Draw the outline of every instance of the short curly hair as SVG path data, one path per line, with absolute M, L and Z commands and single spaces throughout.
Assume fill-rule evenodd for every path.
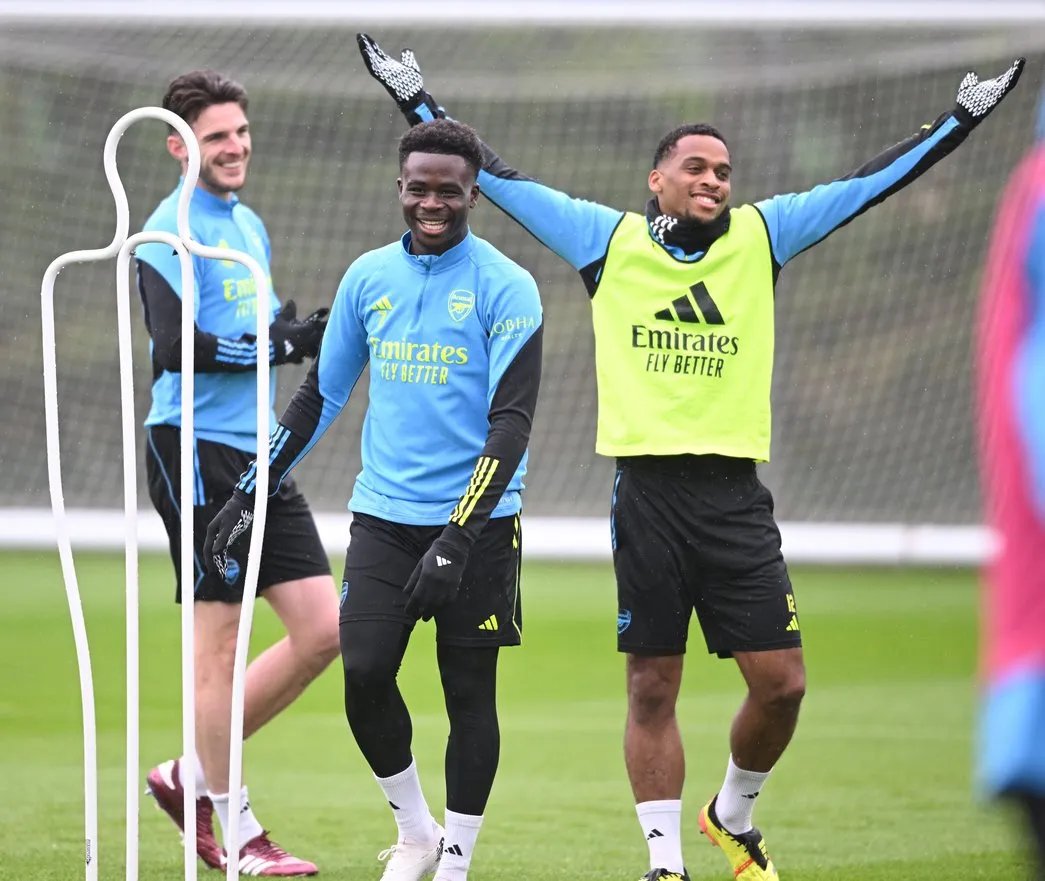
M 678 126 L 664 135 L 658 144 L 654 154 L 652 168 L 657 168 L 663 160 L 673 154 L 678 143 L 682 138 L 691 135 L 698 135 L 709 136 L 719 140 L 728 148 L 728 143 L 720 131 L 711 125 L 704 123 L 689 123 Z
M 444 119 L 437 119 L 416 125 L 407 131 L 399 140 L 398 155 L 400 169 L 402 169 L 408 156 L 416 152 L 458 156 L 464 159 L 477 177 L 483 164 L 482 145 L 475 131 L 468 125 L 454 120 Z

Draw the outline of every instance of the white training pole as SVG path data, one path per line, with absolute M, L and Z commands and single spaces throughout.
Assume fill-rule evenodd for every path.
M 54 284 L 60 272 L 70 264 L 101 261 L 114 256 L 127 235 L 129 220 L 127 200 L 114 165 L 106 164 L 105 173 L 116 203 L 116 226 L 112 241 L 105 248 L 67 252 L 54 260 L 45 271 L 41 287 L 42 336 L 46 438 L 49 490 L 63 577 L 73 630 L 81 692 L 81 703 L 84 734 L 85 868 L 86 881 L 95 881 L 98 877 L 97 809 L 97 737 L 93 677 L 82 602 L 75 570 L 65 508 L 61 471 L 57 389 L 56 338 L 54 312 Z M 113 153 L 123 132 L 118 123 L 110 132 L 104 150 Z
M 242 603 L 235 653 L 231 707 L 230 735 L 229 802 L 230 824 L 224 845 L 228 858 L 226 873 L 228 881 L 238 881 L 240 840 L 238 823 L 242 782 L 242 763 L 246 662 L 249 646 L 267 513 L 269 478 L 269 449 L 270 375 L 269 358 L 270 288 L 268 278 L 259 263 L 248 255 L 217 248 L 206 248 L 189 242 L 190 251 L 206 257 L 237 260 L 249 269 L 256 284 L 257 324 L 256 450 L 255 497 L 253 527 L 250 537 Z
M 136 463 L 129 281 L 130 254 L 137 245 L 149 241 L 165 243 L 179 252 L 182 280 L 182 323 L 188 313 L 191 328 L 195 295 L 193 265 L 185 247 L 174 235 L 159 232 L 134 235 L 124 241 L 117 258 L 117 288 L 124 474 L 127 622 L 126 841 L 126 881 L 137 881 L 138 872 L 140 701 L 139 695 L 138 562 Z M 118 137 L 107 141 L 103 161 L 110 177 L 119 180 L 116 164 L 116 148 L 119 136 L 134 123 L 143 119 L 157 119 L 177 128 L 187 145 L 189 155 L 183 190 L 179 197 L 178 214 L 179 233 L 187 233 L 189 203 L 198 178 L 200 162 L 198 144 L 189 127 L 176 115 L 160 108 L 143 107 L 126 113 L 112 128 Z M 185 752 L 188 781 L 185 787 L 185 807 L 184 862 L 187 881 L 196 880 L 196 853 L 194 736 L 189 736 L 193 748 Z M 189 606 L 189 639 L 186 645 L 184 625 L 182 635 L 183 679 L 183 746 L 186 739 L 185 731 L 194 732 L 194 704 L 191 674 L 192 654 L 192 602 Z M 182 584 L 194 582 L 191 547 L 192 522 L 190 517 L 188 529 L 190 538 L 188 570 L 183 550 L 181 564 Z M 184 664 L 187 656 L 190 664 L 189 698 L 186 703 Z M 121 191 L 113 191 L 114 198 L 126 206 L 126 195 Z M 188 367 L 191 378 L 191 358 Z
M 137 118 L 159 118 L 175 128 L 188 146 L 189 160 L 178 206 L 178 234 L 190 254 L 206 258 L 239 262 L 251 272 L 256 288 L 257 320 L 257 422 L 256 439 L 258 454 L 253 532 L 250 541 L 234 666 L 230 728 L 230 803 L 237 807 L 229 814 L 238 820 L 242 769 L 243 709 L 245 690 L 245 672 L 268 502 L 268 447 L 270 399 L 269 349 L 270 293 L 268 277 L 258 262 L 248 254 L 236 250 L 202 245 L 192 239 L 188 213 L 199 172 L 199 147 L 189 125 L 175 115 L 159 108 L 141 108 L 127 115 Z M 196 881 L 195 707 L 194 612 L 191 596 L 195 582 L 193 524 L 194 497 L 194 376 L 195 286 L 185 284 L 186 262 L 182 260 L 183 288 L 181 323 L 181 367 L 180 496 L 180 564 L 182 591 L 182 656 L 183 750 L 182 777 L 185 825 L 184 844 L 186 881 Z M 230 822 L 230 833 L 224 845 L 231 857 L 226 868 L 230 878 L 238 879 L 238 824 Z
M 148 232 L 131 235 L 121 247 L 117 259 L 117 293 L 124 479 L 124 511 L 127 584 L 127 745 L 126 768 L 126 881 L 136 881 L 138 876 L 139 772 L 140 714 L 139 710 L 138 557 L 135 421 L 133 390 L 133 366 L 129 280 L 131 254 L 138 245 L 150 242 L 159 242 L 167 245 L 179 254 L 181 266 L 182 291 L 192 294 L 194 282 L 193 264 L 185 246 L 177 236 L 162 232 Z M 192 862 L 195 866 L 195 826 L 193 822 Z
M 230 831 L 224 846 L 228 854 L 227 877 L 238 880 L 239 852 L 238 829 L 239 799 L 242 777 L 242 752 L 246 657 L 248 652 L 268 502 L 268 448 L 270 399 L 269 326 L 271 314 L 269 280 L 261 265 L 250 255 L 236 250 L 202 245 L 192 239 L 188 211 L 198 175 L 199 159 L 198 145 L 190 127 L 176 115 L 158 108 L 141 108 L 131 113 L 165 120 L 179 131 L 189 148 L 189 162 L 178 206 L 178 233 L 190 254 L 200 257 L 238 262 L 250 271 L 256 286 L 257 330 L 256 442 L 258 453 L 253 531 L 250 540 L 234 665 L 230 727 Z M 190 586 L 195 584 L 193 557 L 193 517 L 185 513 L 193 511 L 194 465 L 194 299 L 183 294 L 181 320 L 182 341 L 180 472 L 182 607 L 183 749 L 182 782 L 185 793 L 185 857 L 186 881 L 196 881 L 195 743 L 193 606 Z
M 127 113 L 111 128 L 103 153 L 105 172 L 115 203 L 117 218 L 115 237 L 107 248 L 64 253 L 46 269 L 41 287 L 44 381 L 49 485 L 59 551 L 76 646 L 84 727 L 85 822 L 85 861 L 87 881 L 97 880 L 97 753 L 93 679 L 81 598 L 75 572 L 62 489 L 58 414 L 54 286 L 58 274 L 68 264 L 101 261 L 117 254 L 117 289 L 121 384 L 121 417 L 123 441 L 127 618 L 126 629 L 127 651 L 127 826 L 126 869 L 128 881 L 136 881 L 138 873 L 139 647 L 137 501 L 129 281 L 129 257 L 136 246 L 148 241 L 166 243 L 179 252 L 182 276 L 182 348 L 181 511 L 193 511 L 194 277 L 190 254 L 242 263 L 254 276 L 258 301 L 257 441 L 259 453 L 255 515 L 256 532 L 250 543 L 233 683 L 230 790 L 238 793 L 241 779 L 243 708 L 246 657 L 253 614 L 267 506 L 268 468 L 267 450 L 269 399 L 269 281 L 255 258 L 242 252 L 202 245 L 191 240 L 189 208 L 200 170 L 199 148 L 191 128 L 177 116 L 161 108 L 145 107 Z M 178 206 L 178 236 L 157 232 L 128 237 L 129 207 L 116 165 L 116 149 L 121 136 L 135 121 L 148 118 L 162 120 L 177 130 L 188 147 L 188 164 Z M 195 740 L 193 602 L 182 602 L 183 758 L 185 881 L 196 880 Z M 181 516 L 181 567 L 183 591 L 195 582 L 191 516 Z M 238 877 L 238 859 L 229 860 L 229 871 Z

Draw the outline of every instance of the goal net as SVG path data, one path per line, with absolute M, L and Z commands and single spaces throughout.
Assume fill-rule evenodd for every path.
M 113 122 L 133 107 L 158 104 L 169 79 L 193 67 L 214 66 L 247 86 L 254 143 L 252 175 L 242 197 L 264 217 L 273 240 L 275 289 L 307 311 L 330 302 L 345 267 L 363 252 L 398 238 L 404 226 L 395 196 L 396 140 L 405 124 L 381 88 L 369 78 L 355 48 L 354 31 L 368 29 L 386 49 L 414 48 L 430 89 L 456 118 L 469 122 L 511 165 L 560 189 L 622 209 L 643 210 L 652 149 L 665 131 L 684 121 L 710 121 L 728 137 L 734 168 L 734 205 L 842 176 L 949 108 L 966 68 L 992 77 L 1025 53 L 1028 76 L 1001 109 L 956 152 L 916 182 L 786 267 L 778 285 L 773 461 L 762 469 L 781 520 L 802 524 L 977 524 L 979 507 L 970 396 L 972 323 L 986 238 L 1001 184 L 1032 140 L 1037 89 L 1045 63 L 1045 32 L 1014 26 L 841 26 L 784 29 L 762 26 L 517 24 L 511 27 L 426 20 L 354 23 L 346 20 L 235 26 L 199 22 L 10 20 L 0 30 L 0 179 L 6 210 L 0 213 L 0 372 L 5 424 L 0 508 L 47 510 L 38 292 L 43 269 L 61 251 L 104 245 L 111 237 L 115 215 L 101 165 L 102 145 Z M 531 517 L 606 517 L 614 463 L 594 455 L 595 397 L 590 309 L 583 285 L 572 270 L 489 204 L 480 203 L 472 228 L 531 271 L 541 287 L 546 314 L 544 379 L 532 443 L 526 509 Z M 113 265 L 68 268 L 57 281 L 58 361 L 67 505 L 93 509 L 119 508 L 121 485 Z M 295 473 L 316 511 L 342 512 L 359 466 L 358 439 L 366 398 L 364 381 L 337 423 Z M 131 201 L 132 232 L 177 181 L 177 168 L 164 150 L 165 127 L 150 123 L 133 128 L 119 147 L 119 166 Z M 151 377 L 144 330 L 137 315 L 139 369 L 135 377 L 139 418 L 145 414 Z M 281 369 L 277 414 L 303 376 L 303 369 Z

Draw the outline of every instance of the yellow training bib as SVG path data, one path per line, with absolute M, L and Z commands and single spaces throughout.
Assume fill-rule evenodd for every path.
M 645 216 L 627 212 L 611 239 L 604 267 L 592 305 L 595 336 L 598 395 L 597 453 L 609 456 L 715 454 L 768 462 L 771 430 L 770 392 L 774 352 L 774 283 L 771 250 L 764 221 L 752 205 L 732 209 L 729 231 L 714 242 L 702 259 L 691 264 L 677 260 L 649 236 Z

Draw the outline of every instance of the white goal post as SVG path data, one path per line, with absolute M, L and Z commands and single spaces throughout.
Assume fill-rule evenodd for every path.
M 51 0 L 0 0 L 0 18 L 20 19 L 185 21 L 199 15 L 211 22 L 336 22 L 357 25 L 438 22 L 484 27 L 520 24 L 602 26 L 659 27 L 676 23 L 695 23 L 703 26 L 811 28 L 870 24 L 901 28 L 928 24 L 971 27 L 1009 23 L 1026 24 L 1045 23 L 1045 7 L 1037 0 L 811 0 L 732 0 L 728 3 L 703 3 L 690 0 L 655 0 L 637 6 L 632 0 L 575 0 L 569 3 L 545 0 L 498 4 L 483 0 L 449 0 L 435 7 L 426 0 L 355 0 L 350 4 L 335 0 L 230 0 L 217 6 L 204 0 L 183 0 L 174 7 L 152 6 L 131 0 Z

